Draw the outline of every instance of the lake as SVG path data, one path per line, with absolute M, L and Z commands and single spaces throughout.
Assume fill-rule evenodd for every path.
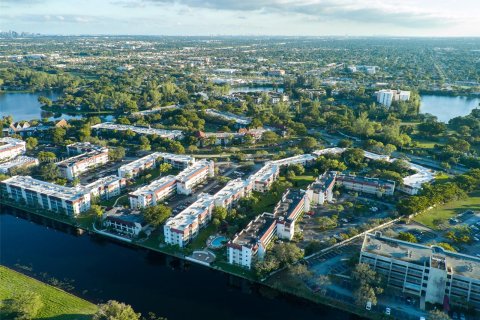
M 262 92 L 275 91 L 275 88 L 270 86 L 266 87 L 263 86 L 259 87 L 240 86 L 238 87 L 232 87 L 229 92 L 231 95 L 231 93 L 240 92 Z M 283 92 L 285 90 L 281 87 L 278 87 L 276 90 L 279 92 Z
M 16 92 L 0 93 L 0 116 L 12 115 L 14 121 L 29 120 L 35 119 L 39 120 L 44 117 L 46 117 L 50 120 L 79 118 L 81 116 L 71 116 L 63 114 L 53 114 L 49 112 L 46 112 L 41 109 L 41 105 L 38 101 L 38 97 L 43 96 L 55 101 L 60 94 L 53 91 L 46 91 L 44 92 L 27 93 L 21 92 Z
M 468 115 L 474 108 L 479 108 L 480 98 L 474 98 L 463 96 L 453 96 L 431 95 L 421 95 L 421 99 L 420 110 L 421 113 L 429 113 L 437 117 L 439 121 L 446 122 L 455 117 Z
M 9 208 L 3 208 L 0 217 L 0 263 L 31 276 L 44 280 L 52 277 L 74 286 L 73 293 L 91 301 L 97 303 L 112 299 L 118 300 L 132 305 L 134 309 L 145 314 L 152 311 L 171 320 L 180 319 L 226 319 L 233 320 L 300 319 L 304 320 L 313 319 L 360 319 L 360 318 L 326 306 L 317 305 L 289 296 L 282 295 L 275 291 L 242 279 L 158 253 L 133 247 L 94 235 L 78 235 L 75 228 Z

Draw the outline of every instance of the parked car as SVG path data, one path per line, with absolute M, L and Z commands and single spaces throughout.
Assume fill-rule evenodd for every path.
M 391 310 L 388 306 L 385 310 L 385 314 L 388 315 L 390 315 L 391 314 Z
M 372 302 L 370 301 L 368 301 L 366 305 L 366 310 L 370 311 L 372 307 Z

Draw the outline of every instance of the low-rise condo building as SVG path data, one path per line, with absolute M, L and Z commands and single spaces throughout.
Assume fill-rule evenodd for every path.
M 51 183 L 35 179 L 29 176 L 14 176 L 1 182 L 0 181 L 1 195 L 8 200 L 14 201 L 20 204 L 25 204 L 34 208 L 43 208 L 43 209 L 72 216 L 76 215 L 88 210 L 91 204 L 91 199 L 89 190 L 82 187 L 71 188 L 73 187 L 66 187 Z
M 252 189 L 250 184 L 246 181 L 239 178 L 231 180 L 220 190 L 214 195 L 215 202 L 215 206 L 222 207 L 229 209 L 231 209 L 241 198 L 246 197 L 250 195 Z
M 38 159 L 26 156 L 18 156 L 12 160 L 6 162 L 0 163 L 0 173 L 7 174 L 5 173 L 10 173 L 14 170 L 21 168 L 26 168 L 31 166 L 35 166 L 39 164 Z
M 269 162 L 272 164 L 280 166 L 287 166 L 295 164 L 299 164 L 304 166 L 313 163 L 316 159 L 317 157 L 310 154 L 301 154 L 303 155 L 299 155 L 291 157 L 273 161 Z
M 185 155 L 179 155 L 168 153 L 159 152 L 155 152 L 146 156 L 129 163 L 121 166 L 118 170 L 118 175 L 121 177 L 136 177 L 142 172 L 149 169 L 153 168 L 160 162 L 168 163 L 172 165 L 172 167 L 179 169 L 183 169 L 193 164 L 196 161 L 193 157 Z
M 365 193 L 373 194 L 379 197 L 385 195 L 390 196 L 394 194 L 395 186 L 395 181 L 389 180 L 359 176 L 352 175 L 338 174 L 336 178 L 336 185 L 342 186 L 346 189 L 360 192 Z
M 56 163 L 58 167 L 60 172 L 60 176 L 69 180 L 73 180 L 81 174 L 90 170 L 94 168 L 105 164 L 109 161 L 108 152 L 108 148 L 102 148 L 94 150 L 78 155 Z
M 282 195 L 282 199 L 278 202 L 274 209 L 273 215 L 277 220 L 276 233 L 279 239 L 283 239 L 292 240 L 294 235 L 295 228 L 295 224 L 299 217 L 305 212 L 310 210 L 310 200 L 305 190 L 297 189 L 289 189 Z
M 424 308 L 426 302 L 434 304 L 451 304 L 465 307 L 467 303 L 480 310 L 480 258 L 447 251 L 438 246 L 430 247 L 385 237 L 379 232 L 365 236 L 360 255 L 360 262 L 367 264 L 380 274 L 384 276 L 389 286 L 407 295 L 417 297 L 420 302 L 420 307 Z
M 140 232 L 146 229 L 147 225 L 139 211 L 132 211 L 128 209 L 121 207 L 113 207 L 110 211 L 106 212 L 103 221 L 103 225 L 110 230 L 123 236 L 126 236 L 132 238 L 138 236 Z
M 276 234 L 276 228 L 277 220 L 269 213 L 263 213 L 250 222 L 243 230 L 234 236 L 235 237 L 226 244 L 228 261 L 231 264 L 238 265 L 250 269 L 255 259 L 263 259 L 269 244 L 274 238 Z
M 318 204 L 322 205 L 326 202 L 331 202 L 333 199 L 333 189 L 335 185 L 337 173 L 333 171 L 329 171 L 331 172 L 326 172 L 318 177 L 308 188 L 307 193 L 312 204 L 316 205 Z
M 141 127 L 129 125 L 116 124 L 108 122 L 97 124 L 92 126 L 92 129 L 100 130 L 119 131 L 125 131 L 129 130 L 138 134 L 151 135 L 157 135 L 162 138 L 174 140 L 175 139 L 183 139 L 183 132 L 179 130 L 173 130 L 157 129 L 149 127 Z
M 129 193 L 130 207 L 133 209 L 143 208 L 155 205 L 159 202 L 171 196 L 176 193 L 177 187 L 177 181 L 174 175 L 169 175 L 156 180 L 147 185 Z
M 68 155 L 72 156 L 86 153 L 97 150 L 98 151 L 103 151 L 104 147 L 92 144 L 89 142 L 75 142 L 77 143 L 70 144 L 66 146 L 67 151 Z
M 165 242 L 172 245 L 178 245 L 179 247 L 183 247 L 188 244 L 191 240 L 197 236 L 200 229 L 206 226 L 211 219 L 212 211 L 214 207 L 214 199 L 211 195 L 205 194 L 200 194 L 195 202 L 174 217 L 168 219 L 164 226 L 164 234 Z
M 255 173 L 248 178 L 250 184 L 252 184 L 254 191 L 263 192 L 261 193 L 267 192 L 270 188 L 271 184 L 278 179 L 279 175 L 279 166 L 274 164 L 268 164 L 268 163 Z
M 121 191 L 126 185 L 125 179 L 114 175 L 110 175 L 99 179 L 85 186 L 86 189 L 90 190 L 91 197 L 97 197 L 106 200 L 116 196 L 120 195 Z
M 185 169 L 176 176 L 177 182 L 177 193 L 189 195 L 193 193 L 193 188 L 204 181 L 208 178 L 214 176 L 214 165 L 213 161 L 203 159 L 194 163 L 190 166 Z
M 2 161 L 15 158 L 16 156 L 24 154 L 26 151 L 26 144 L 23 140 L 7 137 L 3 137 L 5 138 L 0 138 L 0 161 Z

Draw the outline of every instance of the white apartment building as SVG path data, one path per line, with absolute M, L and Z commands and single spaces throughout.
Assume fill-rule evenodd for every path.
M 469 304 L 480 310 L 480 258 L 447 251 L 437 245 L 431 247 L 390 238 L 382 236 L 381 232 L 365 235 L 360 255 L 360 262 L 367 264 L 385 277 L 389 286 L 409 296 L 418 297 L 421 309 L 425 308 L 425 303 L 457 305 L 464 307 Z
M 187 155 L 183 155 L 175 154 L 170 153 L 158 152 L 159 158 L 165 163 L 171 164 L 173 168 L 180 169 L 184 169 L 194 164 L 195 162 L 195 158 L 191 156 Z
M 278 179 L 279 175 L 279 166 L 274 164 L 268 164 L 268 163 L 258 171 L 252 175 L 248 178 L 249 184 L 252 184 L 254 191 L 263 192 L 261 193 L 267 192 L 270 188 L 271 184 Z
M 213 161 L 203 159 L 194 163 L 190 166 L 185 169 L 176 176 L 177 182 L 177 193 L 189 195 L 193 192 L 193 188 L 199 184 L 204 181 L 209 177 L 214 177 L 214 165 Z
M 435 174 L 432 170 L 416 164 L 409 162 L 408 164 L 410 169 L 417 172 L 412 175 L 403 178 L 403 185 L 399 187 L 399 190 L 406 193 L 410 195 L 416 195 L 421 189 L 423 184 L 433 181 L 435 178 Z
M 239 199 L 249 196 L 251 193 L 252 187 L 247 181 L 237 178 L 238 179 L 231 180 L 220 190 L 214 195 L 215 202 L 215 206 L 222 207 L 229 209 L 231 209 L 233 205 L 235 205 Z
M 75 142 L 77 143 L 73 143 L 66 146 L 68 155 L 72 156 L 87 153 L 96 150 L 97 150 L 101 151 L 104 147 L 92 144 L 89 142 Z
M 395 182 L 391 180 L 386 180 L 382 179 L 365 177 L 361 176 L 338 174 L 336 178 L 336 184 L 350 190 L 366 193 L 373 194 L 379 197 L 385 195 L 390 196 L 394 194 L 395 186 Z
M 172 245 L 178 245 L 179 247 L 183 247 L 189 243 L 194 238 L 198 235 L 200 229 L 208 224 L 211 219 L 212 211 L 214 207 L 214 198 L 208 194 L 200 194 L 195 202 L 174 217 L 168 219 L 164 226 L 164 234 L 165 242 Z
M 19 203 L 23 203 L 34 208 L 42 208 L 51 211 L 65 214 L 70 216 L 77 215 L 89 209 L 91 204 L 90 193 L 88 189 L 81 187 L 74 188 L 61 186 L 51 183 L 38 180 L 28 176 L 15 176 L 0 182 L 0 187 L 2 196 Z
M 384 89 L 376 92 L 375 93 L 378 102 L 388 107 L 390 107 L 393 101 L 408 101 L 410 98 L 410 91 L 393 90 L 389 89 Z
M 209 115 L 213 117 L 216 117 L 221 118 L 227 121 L 233 121 L 238 125 L 242 126 L 246 126 L 250 124 L 252 120 L 250 118 L 241 116 L 228 112 L 224 112 L 213 109 L 206 109 L 205 111 L 207 115 Z
M 289 189 L 282 195 L 282 199 L 275 206 L 273 214 L 277 221 L 276 228 L 276 235 L 281 239 L 292 240 L 294 235 L 295 228 L 295 224 L 299 217 L 305 212 L 310 210 L 310 200 L 305 190 L 297 189 Z
M 174 175 L 169 175 L 156 180 L 152 182 L 148 185 L 140 188 L 130 193 L 129 192 L 130 208 L 135 209 L 143 208 L 155 205 L 159 202 L 171 196 L 176 193 L 177 187 L 177 181 Z
M 99 179 L 85 186 L 90 192 L 91 197 L 98 197 L 102 199 L 109 199 L 116 196 L 120 195 L 121 191 L 126 185 L 125 179 L 114 175 L 110 175 Z
M 318 204 L 322 205 L 326 202 L 331 202 L 333 199 L 333 189 L 335 185 L 337 173 L 333 171 L 329 171 L 331 172 L 326 172 L 318 177 L 308 188 L 307 193 L 310 200 L 312 204 L 316 205 Z
M 60 175 L 64 178 L 71 180 L 83 173 L 94 168 L 105 164 L 109 161 L 108 154 L 108 148 L 99 148 L 101 149 L 91 151 L 83 154 L 78 155 L 56 163 L 60 171 Z
M 20 168 L 25 168 L 38 165 L 38 159 L 26 156 L 19 156 L 7 162 L 1 163 L 0 164 L 0 173 L 7 174 L 5 173 L 10 173 L 11 171 L 12 170 Z
M 130 209 L 126 209 L 122 207 L 115 207 L 106 213 L 103 221 L 103 225 L 116 233 L 129 237 L 135 237 L 139 235 L 141 231 L 145 230 L 147 226 L 142 217 L 138 211 L 131 211 Z
M 287 166 L 295 164 L 299 164 L 304 166 L 310 164 L 315 161 L 317 157 L 314 156 L 310 154 L 301 154 L 303 155 L 299 155 L 291 157 L 273 161 L 271 161 L 268 163 L 280 166 Z
M 183 139 L 183 132 L 179 130 L 171 130 L 157 129 L 149 127 L 140 127 L 136 126 L 128 125 L 115 124 L 110 122 L 106 122 L 104 123 L 96 124 L 91 127 L 92 129 L 101 130 L 121 131 L 125 131 L 129 130 L 134 132 L 138 134 L 153 135 L 157 135 L 163 138 L 172 140 L 177 139 Z
M 255 259 L 262 259 L 265 255 L 268 245 L 274 238 L 276 234 L 276 220 L 271 213 L 263 213 L 250 222 L 242 231 L 234 236 L 235 237 L 226 244 L 228 261 L 231 264 L 238 265 L 250 269 Z
M 26 144 L 23 140 L 7 137 L 3 137 L 5 138 L 0 138 L 0 161 L 2 161 L 15 158 L 16 156 L 24 154 L 26 151 Z

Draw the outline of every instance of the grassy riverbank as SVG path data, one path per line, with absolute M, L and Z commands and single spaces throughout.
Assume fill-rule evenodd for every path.
M 44 306 L 40 310 L 37 319 L 74 320 L 72 319 L 85 320 L 91 319 L 93 314 L 97 311 L 97 306 L 87 301 L 54 287 L 24 275 L 0 265 L 0 302 L 2 305 L 16 294 L 26 291 L 31 291 L 40 295 Z M 5 319 L 4 311 L 0 311 L 0 318 Z M 0 310 L 4 309 L 0 305 Z

